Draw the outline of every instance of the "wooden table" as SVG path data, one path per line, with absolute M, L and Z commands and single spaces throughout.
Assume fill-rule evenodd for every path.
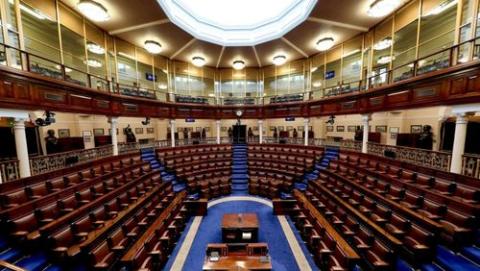
M 219 260 L 215 262 L 209 261 L 208 258 L 204 261 L 203 270 L 230 270 L 234 271 L 245 270 L 271 270 L 272 266 L 271 261 L 265 262 L 261 262 L 261 256 L 224 256 L 219 258 Z
M 257 215 L 254 213 L 236 213 L 234 214 L 224 214 L 222 221 L 222 236 L 223 242 L 230 243 L 253 243 L 257 242 L 258 238 L 258 231 L 259 225 Z M 244 234 L 248 234 L 252 236 L 249 238 L 245 238 Z
M 271 258 L 267 257 L 268 253 L 268 245 L 265 243 L 247 243 L 239 246 L 235 244 L 208 244 L 207 249 L 207 256 L 204 261 L 203 270 L 230 270 L 234 271 L 243 270 L 272 270 Z M 211 261 L 208 256 L 215 251 L 218 252 L 219 257 L 217 261 Z

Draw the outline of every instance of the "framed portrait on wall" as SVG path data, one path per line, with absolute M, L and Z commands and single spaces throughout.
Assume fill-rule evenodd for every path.
M 70 130 L 68 129 L 58 129 L 58 137 L 61 138 L 65 138 L 70 137 Z
M 148 128 L 146 128 L 146 133 L 149 134 L 153 134 L 154 132 L 154 128 L 150 127 Z
M 347 127 L 347 131 L 350 132 L 355 132 L 356 130 L 356 126 L 352 125 L 350 125 Z
M 304 126 L 297 126 L 297 131 L 299 132 L 303 132 L 304 130 Z
M 253 131 L 259 131 L 259 127 L 258 126 L 254 126 L 253 129 Z
M 283 126 L 278 126 L 278 131 L 284 131 L 285 127 Z
M 275 129 L 275 126 L 269 126 L 269 130 L 272 131 L 276 130 Z
M 112 133 L 111 129 L 108 129 L 109 136 L 110 135 L 112 135 Z M 116 133 L 118 136 L 119 132 L 119 128 L 116 129 Z
M 376 126 L 375 129 L 376 132 L 383 133 L 387 132 L 387 126 L 381 125 L 380 126 Z
M 93 132 L 94 136 L 103 136 L 104 134 L 104 129 L 102 128 L 97 128 L 93 129 Z
M 344 132 L 345 130 L 345 126 L 337 126 L 336 129 L 337 132 Z
M 143 128 L 135 128 L 135 134 L 143 134 Z
M 221 130 L 221 132 L 227 132 L 228 130 L 228 128 L 227 127 L 223 127 L 222 125 Z
M 196 127 L 195 130 L 197 132 L 201 132 L 202 131 L 202 127 Z
M 422 132 L 422 125 L 411 125 L 411 133 L 413 134 L 417 134 Z
M 329 132 L 333 132 L 334 131 L 334 127 L 332 126 L 326 126 L 326 131 Z
M 287 127 L 287 131 L 293 131 L 294 127 L 293 129 L 293 126 L 287 126 L 286 129 Z
M 389 130 L 390 133 L 393 134 L 398 134 L 399 132 L 399 127 L 390 127 Z
M 206 132 L 210 132 L 210 127 L 206 127 L 204 128 Z

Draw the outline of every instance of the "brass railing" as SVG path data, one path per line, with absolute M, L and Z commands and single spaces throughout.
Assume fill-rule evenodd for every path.
M 462 173 L 464 175 L 480 179 L 480 155 L 476 154 L 466 154 L 463 156 Z
M 30 160 L 30 165 L 31 175 L 36 175 L 72 166 L 76 164 L 95 160 L 113 155 L 113 150 L 112 145 L 107 145 L 105 146 L 89 149 L 78 150 L 46 155 L 31 157 Z M 6 161 L 0 162 L 0 170 L 1 182 L 11 181 L 20 178 L 18 167 L 18 160 L 10 160 Z

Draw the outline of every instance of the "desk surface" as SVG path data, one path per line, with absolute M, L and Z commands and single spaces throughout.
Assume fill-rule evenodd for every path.
M 258 228 L 258 224 L 259 226 L 257 215 L 254 213 L 237 213 L 233 214 L 226 214 L 223 216 L 222 223 L 222 228 Z
M 203 270 L 235 270 L 233 271 L 242 270 L 271 270 L 272 266 L 271 261 L 267 262 L 261 262 L 260 260 L 261 256 L 221 256 L 218 261 L 214 262 L 209 261 L 206 257 L 203 267 Z

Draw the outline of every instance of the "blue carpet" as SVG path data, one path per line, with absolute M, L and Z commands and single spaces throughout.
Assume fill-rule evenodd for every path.
M 204 217 L 200 225 L 199 229 L 186 260 L 183 270 L 193 271 L 196 270 L 202 270 L 202 266 L 205 256 L 205 250 L 208 243 L 221 243 L 221 221 L 223 214 L 229 213 L 246 212 L 253 212 L 257 213 L 260 225 L 259 234 L 259 242 L 267 242 L 269 246 L 273 269 L 276 271 L 291 271 L 300 270 L 297 265 L 277 217 L 273 215 L 272 208 L 257 202 L 243 201 L 236 201 L 234 202 L 228 202 L 216 205 L 208 209 L 208 215 Z M 170 270 L 180 247 L 190 227 L 191 221 L 183 233 L 171 257 L 163 270 Z M 301 240 L 300 245 L 305 255 L 313 270 L 318 270 L 310 256 L 307 249 Z M 296 235 L 298 241 L 299 239 L 298 234 L 293 230 Z

